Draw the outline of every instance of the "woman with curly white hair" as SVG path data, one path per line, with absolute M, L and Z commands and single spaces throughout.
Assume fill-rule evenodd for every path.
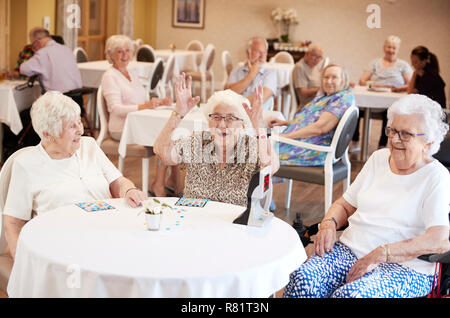
M 262 104 L 263 88 L 261 84 L 255 91 L 252 107 L 246 98 L 230 90 L 220 91 L 211 96 L 203 110 L 209 126 L 209 130 L 195 132 L 189 137 L 172 140 L 172 134 L 180 122 L 198 103 L 200 97 L 192 98 L 191 93 L 191 78 L 185 80 L 184 72 L 176 86 L 176 106 L 171 117 L 155 142 L 154 150 L 163 163 L 169 165 L 183 164 L 186 168 L 186 175 L 184 193 L 184 197 L 212 199 L 216 201 L 246 206 L 248 185 L 254 173 L 271 164 L 272 174 L 278 170 L 279 166 L 278 158 L 268 139 L 262 116 Z
M 109 160 L 99 147 L 94 139 L 90 137 L 82 137 L 83 127 L 80 117 L 80 108 L 72 99 L 58 92 L 47 92 L 34 103 L 31 109 L 31 116 L 33 128 L 42 140 L 38 145 L 29 148 L 17 155 L 12 165 L 10 184 L 3 212 L 5 232 L 11 255 L 14 259 L 18 236 L 22 228 L 32 217 L 33 213 L 39 215 L 58 207 L 79 202 L 84 202 L 123 197 L 132 208 L 137 206 L 148 197 L 136 188 L 133 183 L 122 175 Z
M 450 249 L 449 232 L 450 175 L 448 170 L 438 161 L 433 158 L 449 128 L 443 121 L 444 115 L 440 105 L 423 95 L 407 95 L 396 102 L 388 109 L 388 124 L 386 128 L 388 139 L 388 147 L 374 152 L 348 190 L 332 205 L 322 221 L 317 236 L 314 241 L 315 254 L 295 272 L 291 274 L 290 282 L 286 288 L 285 297 L 419 297 L 429 294 L 432 287 L 435 265 L 418 259 L 419 255 L 446 252 Z M 348 223 L 348 226 L 337 241 L 336 230 Z
M 172 102 L 170 97 L 164 98 L 150 97 L 146 92 L 140 80 L 136 71 L 128 66 L 134 54 L 134 45 L 131 39 L 125 35 L 113 35 L 107 39 L 105 50 L 106 56 L 112 67 L 105 72 L 102 78 L 102 90 L 110 116 L 108 124 L 109 135 L 115 140 L 120 141 L 127 114 L 139 110 L 152 109 L 164 105 L 171 105 Z M 167 167 L 158 163 L 156 167 L 155 179 L 151 186 L 151 195 L 161 197 L 166 196 L 166 192 L 165 183 Z M 179 193 L 179 170 L 177 166 L 171 168 L 171 173 L 168 183 L 175 193 Z

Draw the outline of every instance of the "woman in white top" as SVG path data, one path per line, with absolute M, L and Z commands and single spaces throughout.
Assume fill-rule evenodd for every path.
M 393 92 L 398 92 L 406 90 L 413 73 L 411 66 L 405 61 L 398 58 L 398 54 L 401 42 L 399 37 L 392 35 L 386 39 L 383 47 L 384 57 L 373 60 L 364 72 L 359 81 L 359 85 L 366 86 L 370 80 L 371 82 L 370 87 L 390 88 Z M 379 141 L 379 148 L 387 146 L 387 137 L 385 134 L 385 129 L 387 121 L 386 111 L 382 111 L 382 129 Z M 352 152 L 360 151 L 359 140 L 359 119 L 358 121 L 349 151 Z M 362 118 L 362 112 L 359 117 Z
M 102 80 L 102 91 L 110 114 L 108 127 L 110 136 L 114 139 L 120 141 L 121 136 L 127 114 L 134 111 L 148 109 L 152 109 L 162 105 L 171 105 L 171 101 L 170 97 L 162 99 L 158 98 L 149 98 L 137 74 L 134 70 L 128 68 L 128 65 L 134 53 L 134 46 L 132 40 L 128 37 L 124 35 L 114 35 L 107 39 L 105 50 L 106 56 L 112 67 L 104 73 Z M 158 162 L 155 182 L 151 185 L 151 190 L 155 196 L 166 196 L 165 187 L 165 179 L 167 167 Z M 178 166 L 174 166 L 168 184 L 174 188 L 175 193 L 179 193 L 179 170 Z
M 101 150 L 94 139 L 90 137 L 82 137 L 83 131 L 80 115 L 80 108 L 72 99 L 58 92 L 47 92 L 34 103 L 31 110 L 31 117 L 34 130 L 40 136 L 41 141 L 37 146 L 31 147 L 17 156 L 13 162 L 8 193 L 3 213 L 6 238 L 13 258 L 14 258 L 18 236 L 25 223 L 32 218 L 32 212 L 40 214 L 61 206 L 76 203 L 123 197 L 132 208 L 140 205 L 147 197 L 143 192 L 138 190 L 131 181 L 124 177 L 120 173 Z
M 431 290 L 435 265 L 418 259 L 419 255 L 446 252 L 450 249 L 449 232 L 450 174 L 444 166 L 431 156 L 439 150 L 440 144 L 448 130 L 448 125 L 443 122 L 443 112 L 439 104 L 422 95 L 408 95 L 394 103 L 388 110 L 388 148 L 376 151 L 368 160 L 354 182 L 339 200 L 332 205 L 322 221 L 317 236 L 314 241 L 315 255 L 292 274 L 284 296 L 289 297 L 419 297 L 427 295 Z M 349 224 L 337 241 L 336 229 Z

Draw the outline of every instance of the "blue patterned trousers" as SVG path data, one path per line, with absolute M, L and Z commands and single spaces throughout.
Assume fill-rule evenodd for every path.
M 422 297 L 427 295 L 431 290 L 433 282 L 433 275 L 428 275 L 417 272 L 405 266 L 395 263 L 381 263 L 372 271 L 364 275 L 359 279 L 347 284 L 345 283 L 347 274 L 357 259 L 350 249 L 341 243 L 337 242 L 330 253 L 326 253 L 324 257 L 315 255 L 298 269 L 291 274 L 290 281 L 286 287 L 283 297 L 322 298 L 330 297 L 335 298 L 403 298 Z

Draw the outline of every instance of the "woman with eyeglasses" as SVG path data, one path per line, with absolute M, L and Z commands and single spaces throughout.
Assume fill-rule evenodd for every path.
M 271 164 L 272 174 L 278 170 L 279 166 L 278 158 L 268 139 L 262 116 L 262 104 L 263 89 L 261 85 L 255 89 L 255 97 L 251 106 L 248 99 L 230 90 L 216 92 L 208 101 L 202 110 L 208 122 L 209 127 L 207 131 L 195 131 L 191 136 L 173 141 L 171 137 L 180 122 L 196 105 L 200 99 L 197 95 L 194 99 L 191 94 L 191 78 L 186 79 L 183 72 L 176 86 L 176 106 L 169 120 L 155 142 L 154 150 L 162 162 L 167 165 L 182 164 L 186 169 L 184 196 L 194 198 L 202 198 L 239 205 L 246 206 L 248 186 L 253 174 Z
M 417 258 L 421 255 L 446 252 L 450 249 L 449 234 L 450 175 L 448 170 L 438 161 L 432 157 L 438 150 L 449 128 L 442 120 L 444 114 L 439 104 L 422 95 L 413 94 L 405 96 L 393 104 L 388 110 L 388 119 L 386 131 L 388 138 L 388 147 L 374 152 L 351 185 L 341 198 L 334 202 L 320 224 L 320 229 L 314 241 L 314 255 L 296 271 L 291 274 L 290 282 L 285 291 L 285 297 L 363 297 L 389 298 L 423 297 L 431 291 L 436 265 Z M 337 240 L 336 230 L 348 224 L 348 226 Z
M 348 74 L 344 68 L 335 64 L 330 64 L 324 68 L 321 78 L 321 87 L 316 97 L 296 114 L 294 120 L 290 121 L 275 119 L 269 121 L 269 127 L 282 126 L 288 126 L 280 136 L 318 145 L 329 146 L 331 142 L 340 119 L 348 108 L 354 103 L 354 96 L 352 92 L 349 88 Z M 323 166 L 328 153 L 298 147 L 284 143 L 280 143 L 278 151 L 281 165 L 298 166 Z

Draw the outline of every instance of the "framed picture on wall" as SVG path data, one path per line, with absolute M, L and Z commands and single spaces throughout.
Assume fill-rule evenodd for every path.
M 173 14 L 172 25 L 173 27 L 188 28 L 204 29 L 205 5 L 205 0 L 173 0 Z

